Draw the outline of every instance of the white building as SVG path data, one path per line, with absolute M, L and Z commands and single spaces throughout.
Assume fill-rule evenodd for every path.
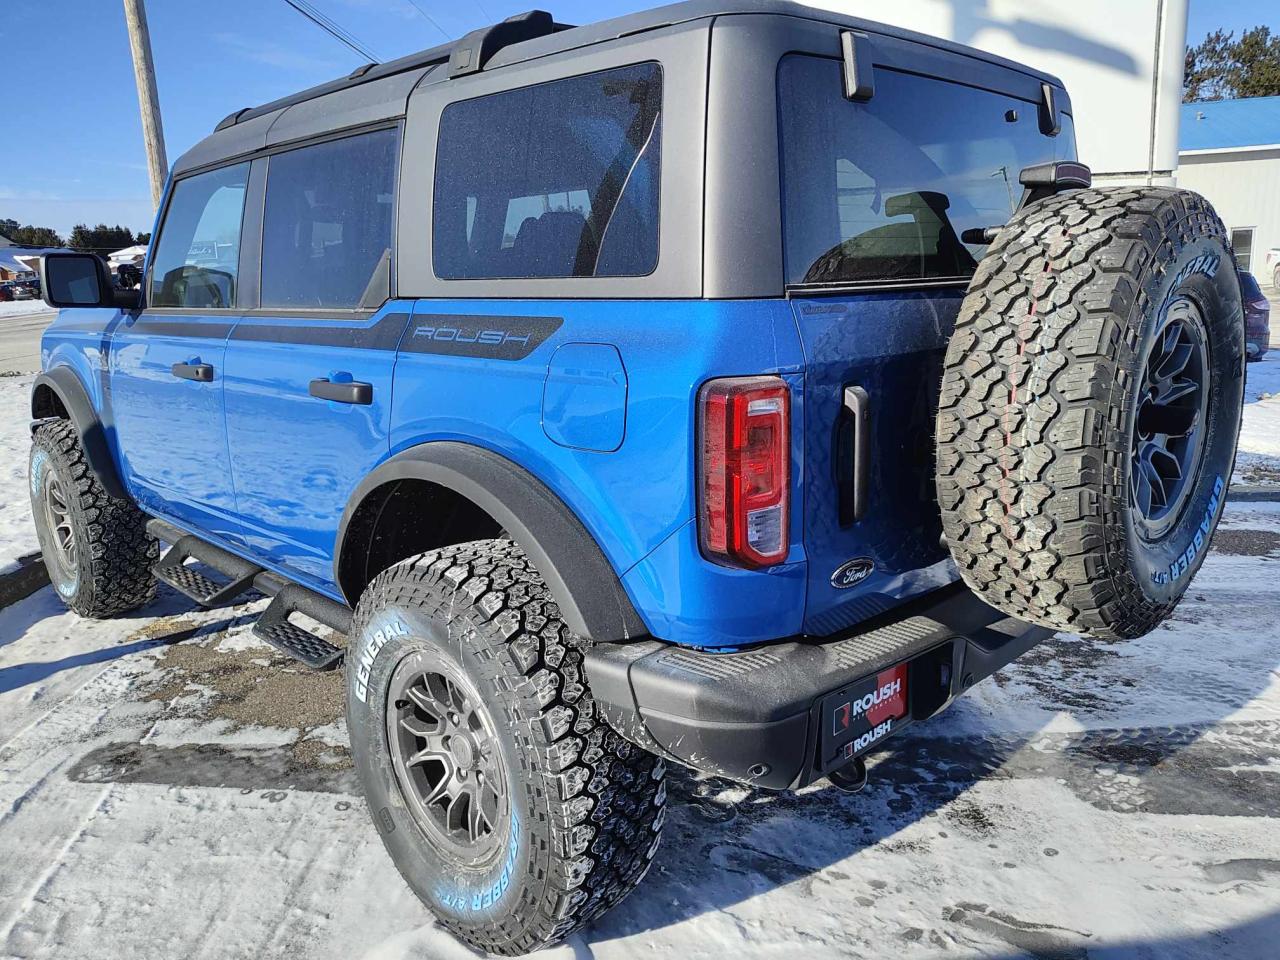
M 1062 79 L 1071 95 L 1079 158 L 1092 168 L 1096 184 L 1139 183 L 1177 185 L 1200 192 L 1210 200 L 1228 225 L 1239 261 L 1264 284 L 1274 283 L 1275 259 L 1267 265 L 1267 250 L 1280 246 L 1280 97 L 1181 105 L 1188 0 L 925 0 L 815 0 L 820 6 L 967 44 L 1055 74 Z
M 1182 107 L 1178 185 L 1199 192 L 1211 201 L 1230 231 L 1232 244 L 1241 267 L 1251 271 L 1261 284 L 1280 283 L 1280 265 L 1266 263 L 1267 250 L 1280 248 L 1280 96 L 1187 104 Z
M 1179 113 L 1186 34 L 1188 0 L 960 0 L 816 0 L 819 6 L 964 43 L 1046 71 L 1063 79 L 1071 98 L 1080 159 L 1091 167 L 1098 184 L 1130 182 L 1172 184 L 1178 160 Z

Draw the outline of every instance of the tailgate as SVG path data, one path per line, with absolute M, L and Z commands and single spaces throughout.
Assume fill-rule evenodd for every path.
M 934 485 L 933 435 L 942 359 L 963 292 L 956 289 L 863 294 L 855 297 L 795 299 L 793 308 L 806 359 L 804 410 L 804 540 L 809 572 L 804 630 L 810 635 L 828 635 L 957 578 L 941 539 L 941 526 Z M 857 439 L 856 412 L 846 405 L 846 389 L 852 387 L 865 391 L 865 443 Z M 855 470 L 866 480 L 861 518 L 852 517 Z M 855 464 L 856 450 L 865 455 Z

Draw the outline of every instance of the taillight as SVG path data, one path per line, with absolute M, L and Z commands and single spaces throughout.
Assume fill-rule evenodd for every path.
M 1269 311 L 1270 303 L 1266 298 L 1249 301 L 1249 306 L 1256 311 Z
M 709 558 L 734 565 L 756 568 L 782 563 L 788 551 L 790 436 L 789 409 L 790 393 L 785 381 L 773 375 L 713 380 L 703 387 L 699 396 L 700 428 L 699 531 L 702 550 Z

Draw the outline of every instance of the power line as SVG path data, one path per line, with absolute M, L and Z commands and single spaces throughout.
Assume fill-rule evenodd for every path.
M 407 0 L 408 3 L 416 10 L 432 25 L 448 39 L 453 40 L 453 36 L 440 25 L 438 21 L 425 10 L 414 0 Z
M 358 54 L 374 64 L 379 63 L 379 59 L 355 37 L 329 18 L 317 10 L 306 0 L 284 0 L 289 6 Z

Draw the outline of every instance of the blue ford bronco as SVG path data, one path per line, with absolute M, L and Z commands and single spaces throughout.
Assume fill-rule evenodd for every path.
M 560 939 L 620 901 L 648 870 L 664 819 L 666 763 L 769 789 L 795 789 L 824 778 L 850 790 L 866 781 L 865 756 L 1059 629 L 1108 640 L 1141 636 L 1168 616 L 1203 560 L 1225 499 L 1242 409 L 1244 341 L 1240 287 L 1221 221 L 1199 195 L 1159 187 L 1096 187 L 1076 157 L 1071 99 L 1056 78 L 950 42 L 773 0 L 696 0 L 588 26 L 567 27 L 539 10 L 228 118 L 173 166 L 140 290 L 115 290 L 97 257 L 54 253 L 43 259 L 43 296 L 62 312 L 45 335 L 32 401 L 31 498 L 53 587 L 77 614 L 103 618 L 147 604 L 159 580 L 209 607 L 255 590 L 272 598 L 253 630 L 266 642 L 320 670 L 345 662 L 348 736 L 373 823 L 404 879 L 452 932 L 491 953 L 517 954 Z

